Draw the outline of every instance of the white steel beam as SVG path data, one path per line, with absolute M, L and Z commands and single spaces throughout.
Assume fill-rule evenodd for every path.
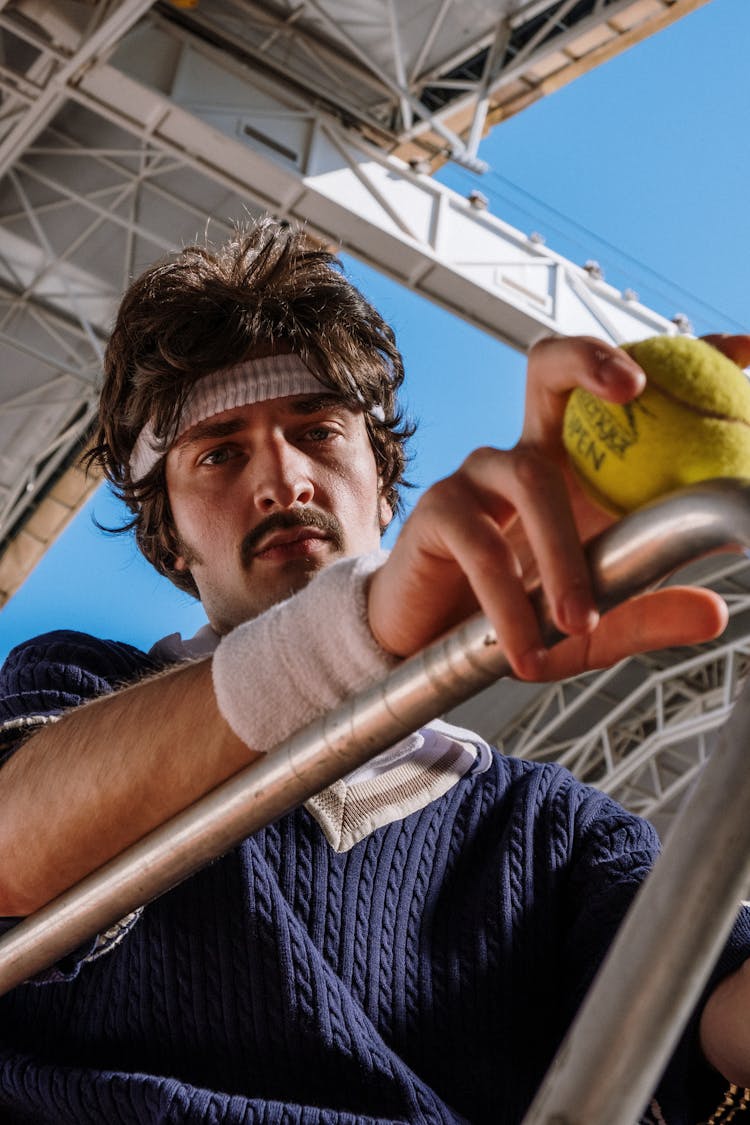
M 0 175 L 6 170 L 28 146 L 52 119 L 67 97 L 68 87 L 91 61 L 112 49 L 119 40 L 141 17 L 152 5 L 155 0 L 122 0 L 113 5 L 108 15 L 92 34 L 80 44 L 70 59 L 52 72 L 47 83 L 16 125 L 0 143 Z
M 547 59 L 565 54 L 567 47 L 605 24 L 615 38 L 616 18 L 634 7 L 634 0 L 613 0 L 606 9 L 596 8 L 583 18 L 575 19 L 566 30 L 551 34 L 575 6 L 576 0 L 565 0 L 564 4 L 549 15 L 547 20 L 523 47 L 501 65 L 494 75 L 486 93 L 490 103 L 495 102 L 503 90 L 520 80 L 526 80 L 526 71 L 543 65 Z M 703 4 L 708 0 L 673 0 L 658 14 L 658 6 L 664 0 L 654 0 L 653 9 L 646 9 L 656 31 L 663 20 L 669 22 Z M 466 96 L 452 101 L 432 117 L 449 120 L 461 120 L 464 113 L 470 110 L 479 96 L 478 83 L 473 83 Z M 451 60 L 441 60 L 440 66 L 420 75 L 419 83 L 422 88 L 440 84 L 440 77 L 461 61 L 461 55 Z M 512 32 L 534 16 L 533 6 L 525 6 L 508 16 L 509 28 Z M 420 120 L 411 130 L 403 129 L 400 140 L 416 139 L 429 131 L 430 123 Z M 474 46 L 491 49 L 492 37 L 488 36 Z M 529 95 L 535 86 L 543 87 L 544 83 L 533 79 L 529 84 Z M 539 7 L 539 14 L 551 6 L 546 0 Z M 571 57 L 569 66 L 575 62 Z
M 509 20 L 505 18 L 498 23 L 493 43 L 488 51 L 481 79 L 475 92 L 475 103 L 472 120 L 466 145 L 469 155 L 476 156 L 484 131 L 490 104 L 490 90 L 500 61 L 507 47 L 511 30 Z
M 452 159 L 476 171 L 483 172 L 488 170 L 486 163 L 470 156 L 462 139 L 446 125 L 441 115 L 433 115 L 423 102 L 404 85 L 405 77 L 405 70 L 403 66 L 398 66 L 398 46 L 394 44 L 394 63 L 396 74 L 400 77 L 393 78 L 374 62 L 352 37 L 339 25 L 330 16 L 323 5 L 314 0 L 305 0 L 305 5 L 315 12 L 324 24 L 333 28 L 337 36 L 364 65 L 370 68 L 396 98 L 402 109 L 402 119 L 407 133 L 411 122 L 412 111 L 419 117 L 423 124 L 419 131 L 433 130 L 447 142 Z
M 167 43 L 168 29 L 141 25 L 134 39 L 119 50 L 113 65 L 98 63 L 89 68 L 69 91 L 71 97 L 153 145 L 179 156 L 195 168 L 274 213 L 304 222 L 334 243 L 515 348 L 524 350 L 543 333 L 578 333 L 604 336 L 616 342 L 678 331 L 674 323 L 619 292 L 427 176 L 421 175 L 280 88 L 198 42 L 190 44 L 184 32 Z M 143 57 L 162 58 L 167 45 L 179 57 L 167 80 L 155 67 L 148 84 L 129 75 L 130 66 L 143 73 Z
M 24 477 L 14 482 L 3 496 L 4 489 L 0 489 L 0 530 L 13 526 L 18 516 L 26 507 L 24 494 L 43 495 L 45 487 L 70 457 L 70 448 L 81 443 L 92 426 L 98 410 L 98 400 L 87 404 L 84 414 L 77 417 L 28 465 Z

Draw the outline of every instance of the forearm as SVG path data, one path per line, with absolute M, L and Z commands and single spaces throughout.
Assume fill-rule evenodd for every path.
M 750 959 L 742 967 L 724 979 L 713 992 L 706 1005 L 700 1021 L 700 1038 L 703 1051 L 709 1062 L 729 1081 L 741 1087 L 750 1087 Z
M 184 666 L 76 709 L 28 740 L 0 771 L 0 915 L 17 916 L 31 912 L 257 757 L 231 730 L 217 708 L 211 677 L 210 660 Z
M 370 631 L 366 612 L 369 575 L 384 561 L 378 553 L 335 563 L 295 596 L 233 630 L 223 639 L 211 661 L 188 664 L 73 711 L 26 742 L 0 772 L 0 915 L 22 915 L 33 910 L 236 772 L 260 753 L 272 750 L 278 742 L 390 668 L 395 661 L 379 648 Z

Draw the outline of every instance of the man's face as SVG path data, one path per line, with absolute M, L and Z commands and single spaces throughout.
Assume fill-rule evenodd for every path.
M 201 601 L 213 627 L 221 634 L 257 615 L 305 585 L 315 573 L 338 558 L 364 553 L 379 546 L 380 532 L 393 515 L 381 495 L 377 469 L 362 413 L 351 409 L 330 394 L 289 396 L 227 410 L 193 426 L 171 447 L 166 460 L 166 478 L 171 510 L 183 551 L 176 563 L 178 569 L 189 570 L 200 592 Z

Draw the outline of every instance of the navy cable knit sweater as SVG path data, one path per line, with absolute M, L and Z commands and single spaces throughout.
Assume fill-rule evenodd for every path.
M 26 984 L 0 1000 L 0 1122 L 10 1125 L 161 1125 L 194 1122 L 228 1125 L 256 1123 L 442 1122 L 519 1123 L 619 921 L 653 860 L 657 845 L 652 829 L 560 768 L 495 756 L 489 771 L 465 777 L 425 808 L 375 831 L 343 854 L 334 851 L 304 807 L 283 818 L 151 905 L 99 956 L 60 966 L 47 983 Z M 131 647 L 71 633 L 54 633 L 14 650 L 0 677 L 0 739 L 13 748 L 32 723 L 137 678 L 152 667 L 148 657 Z M 659 1111 L 668 1125 L 694 1125 L 717 1106 L 725 1084 L 701 1062 L 689 1030 L 658 1091 Z M 715 978 L 750 957 L 750 917 L 740 916 Z

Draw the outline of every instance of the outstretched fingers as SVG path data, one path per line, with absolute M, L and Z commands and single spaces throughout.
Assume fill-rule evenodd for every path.
M 603 616 L 597 628 L 586 636 L 567 637 L 545 653 L 536 678 L 558 680 L 581 673 L 607 667 L 638 653 L 658 650 L 667 647 L 705 643 L 721 634 L 727 623 L 727 608 L 720 596 L 710 590 L 692 587 L 669 587 L 632 598 Z
M 427 491 L 406 523 L 387 563 L 373 576 L 368 607 L 372 630 L 385 648 L 399 656 L 409 656 L 480 607 L 491 622 L 515 675 L 524 679 L 557 679 L 611 664 L 637 652 L 704 641 L 721 633 L 727 615 L 721 599 L 708 591 L 671 589 L 637 598 L 599 620 L 582 542 L 611 522 L 611 517 L 592 504 L 569 469 L 561 441 L 562 422 L 568 391 L 579 385 L 613 402 L 626 403 L 643 389 L 646 375 L 623 350 L 592 338 L 549 339 L 536 344 L 530 354 L 525 428 L 521 441 L 513 450 L 479 449 L 469 456 L 460 469 Z M 547 649 L 528 591 L 535 580 L 541 585 L 553 622 L 567 639 Z M 732 346 L 737 357 L 744 356 L 747 338 Z
M 459 471 L 426 492 L 407 522 L 387 564 L 374 578 L 370 596 L 370 622 L 382 645 L 398 655 L 410 655 L 480 605 L 492 623 L 516 675 L 528 678 L 536 673 L 544 646 L 539 624 L 527 594 L 530 576 L 538 575 L 558 628 L 568 633 L 587 633 L 598 620 L 592 597 L 588 569 L 562 477 L 554 465 L 533 449 L 520 447 L 511 452 L 480 448 L 468 457 Z
M 496 517 L 491 493 L 482 492 L 483 484 L 490 476 L 518 515 L 518 524 L 506 533 L 524 570 L 527 587 L 531 576 L 538 575 L 555 623 L 563 632 L 576 634 L 589 632 L 599 619 L 592 597 L 589 571 L 577 530 L 564 480 L 553 463 L 533 448 L 520 446 L 513 451 L 499 454 L 494 450 L 479 450 L 464 463 L 464 470 L 481 496 L 491 517 Z M 483 607 L 491 594 L 472 583 Z

